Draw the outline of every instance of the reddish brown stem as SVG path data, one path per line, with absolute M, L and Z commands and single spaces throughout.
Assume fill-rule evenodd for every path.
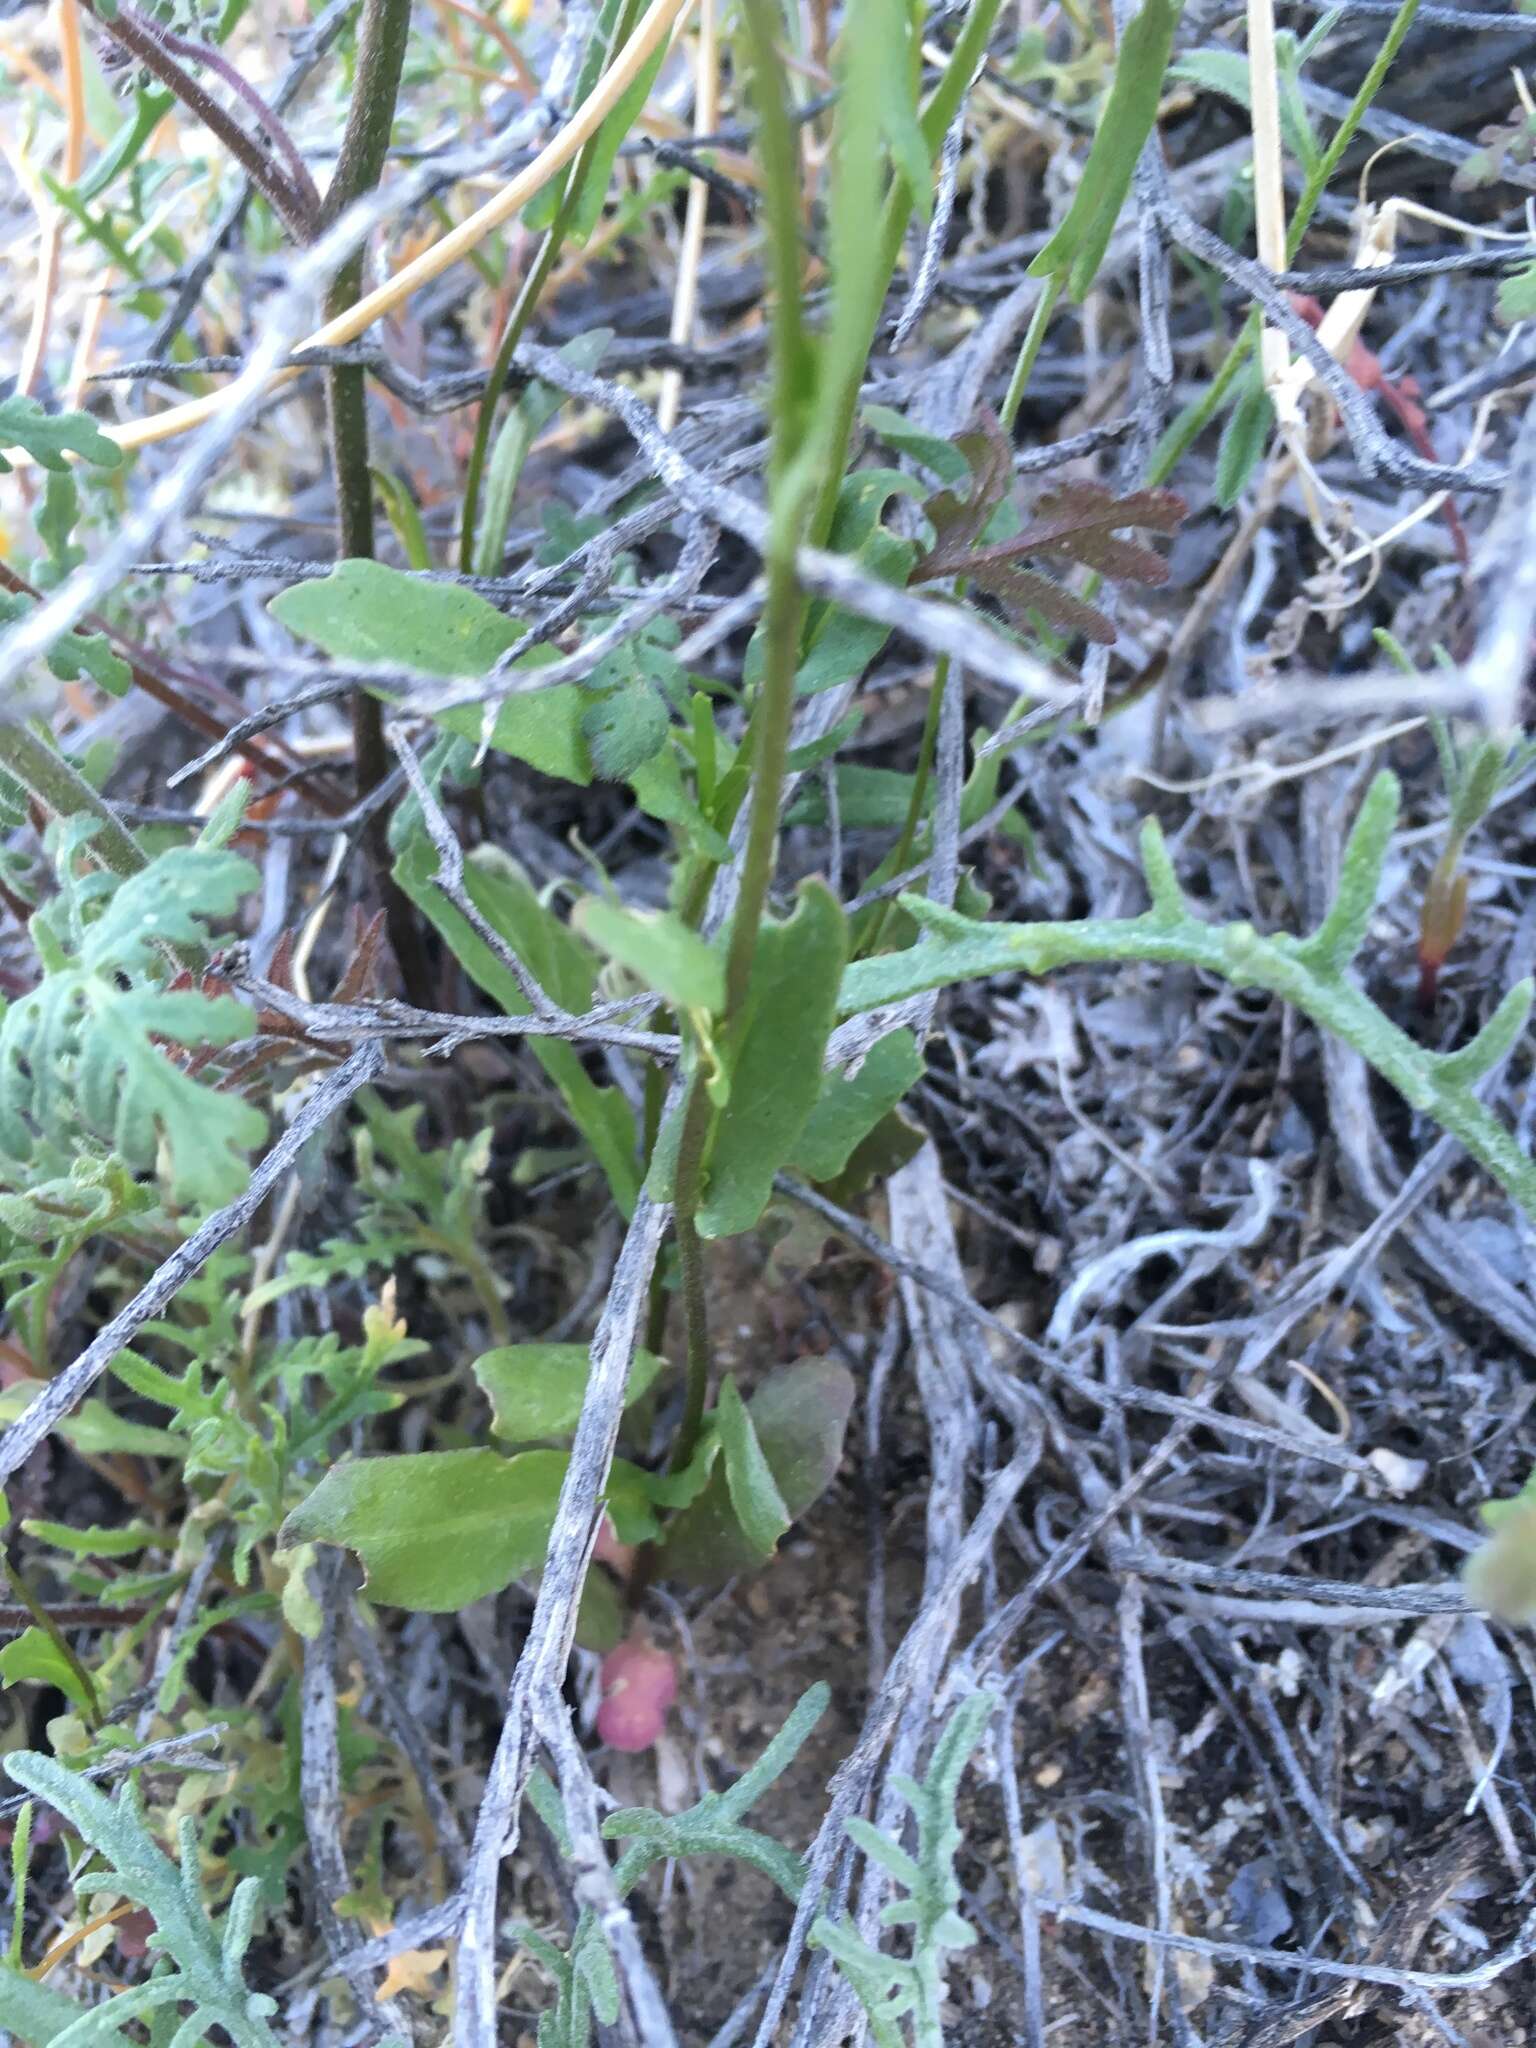
M 306 162 L 279 116 L 217 48 L 163 29 L 160 38 L 164 46 L 187 61 L 209 67 L 244 102 L 265 135 L 287 164 L 293 189 L 303 203 L 313 223 L 319 216 L 321 201 Z

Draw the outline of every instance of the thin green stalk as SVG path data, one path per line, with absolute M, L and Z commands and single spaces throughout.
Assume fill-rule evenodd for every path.
M 410 0 L 366 0 L 359 28 L 353 99 L 335 173 L 320 212 L 322 234 L 353 203 L 377 185 L 387 155 L 409 32 Z M 327 391 L 340 559 L 373 559 L 375 549 L 372 476 L 366 406 L 366 372 L 350 364 L 327 371 Z M 382 903 L 391 944 L 408 991 L 419 1004 L 430 1002 L 430 976 L 416 913 L 393 877 L 386 809 L 374 809 L 363 828 L 363 840 Z M 384 781 L 391 768 L 380 701 L 365 690 L 356 690 L 351 699 L 355 795 L 361 803 Z M 328 319 L 350 310 L 362 292 L 364 265 L 361 249 L 337 273 L 327 298 Z
M 1000 422 L 1006 434 L 1011 434 L 1032 371 L 1063 285 L 1063 273 L 1053 270 L 1047 278 L 1025 334 L 1000 414 Z
M 1150 488 L 1163 484 L 1215 414 L 1250 356 L 1259 336 L 1259 321 L 1256 312 L 1249 315 L 1242 329 L 1204 391 L 1172 422 L 1153 452 L 1145 477 Z
M 461 574 L 473 574 L 476 568 L 477 534 L 483 481 L 498 402 L 507 385 L 515 353 L 558 257 L 572 205 L 573 183 L 568 189 L 556 219 L 544 234 L 534 258 L 522 280 L 482 393 L 465 481 L 459 540 L 459 563 Z M 499 564 L 482 572 L 496 574 Z
M 685 1470 L 697 1447 L 707 1400 L 710 1360 L 704 1254 L 695 1219 L 701 1188 L 703 1152 L 709 1124 L 709 1100 L 703 1085 L 696 1080 L 688 1101 L 679 1149 L 674 1223 L 685 1331 L 685 1385 L 684 1406 L 667 1467 L 673 1473 Z
M 767 590 L 763 622 L 764 648 L 763 674 L 751 722 L 752 771 L 747 839 L 727 958 L 725 1028 L 728 1033 L 741 1018 L 776 861 L 781 791 L 786 768 L 805 602 L 795 570 L 796 551 L 804 538 L 814 479 L 800 459 L 812 427 L 807 408 L 814 399 L 814 359 L 804 323 L 801 295 L 797 140 L 786 101 L 774 33 L 776 12 L 770 0 L 745 0 L 769 234 L 770 275 L 774 289 L 772 440 L 769 464 L 770 522 L 766 546 Z
M 89 843 L 88 851 L 98 864 L 127 879 L 147 866 L 147 857 L 111 807 L 72 764 L 25 725 L 0 723 L 0 768 L 18 782 L 49 814 L 63 819 L 86 813 L 100 821 L 100 829 Z
M 804 420 L 806 366 L 809 350 L 801 308 L 795 134 L 780 92 L 762 89 L 777 68 L 771 8 L 762 0 L 748 0 L 745 11 L 759 91 L 759 140 L 770 229 L 770 268 L 776 294 L 773 416 L 776 439 L 769 473 L 780 483 L 771 502 L 762 694 L 754 713 L 753 809 L 727 968 L 728 1015 L 743 1000 L 772 874 L 781 788 L 792 716 L 803 603 L 793 571 L 794 550 L 803 539 L 821 545 L 828 536 L 844 474 L 863 368 L 912 208 L 914 196 L 898 171 L 893 177 L 880 227 L 879 287 L 862 310 L 868 330 L 863 358 L 851 363 L 838 388 L 816 392 L 815 419 Z M 920 121 L 931 153 L 936 153 L 989 39 L 1001 0 L 978 0 L 963 26 L 948 67 Z M 807 513 L 802 499 L 813 489 L 818 495 Z
M 1287 234 L 1287 260 L 1294 262 L 1311 219 L 1344 154 L 1376 96 L 1414 20 L 1420 0 L 1403 0 L 1372 64 L 1330 142 L 1305 182 Z M 1262 324 L 1258 309 L 1253 309 L 1206 391 L 1179 415 L 1155 449 L 1145 478 L 1149 487 L 1163 484 L 1217 410 L 1220 402 L 1257 344 Z
M 786 765 L 804 604 L 794 565 L 810 502 L 809 478 L 796 467 L 806 423 L 808 344 L 801 311 L 796 140 L 784 97 L 772 0 L 745 0 L 754 97 L 758 108 L 774 302 L 770 531 L 765 553 L 769 578 L 764 617 L 764 670 L 747 737 L 752 761 L 747 842 L 728 948 L 722 1037 L 727 1041 L 744 1015 L 752 967 L 776 862 L 780 799 Z M 672 1453 L 672 1469 L 682 1469 L 694 1452 L 707 1398 L 710 1356 L 703 1250 L 695 1223 L 702 1188 L 712 1107 L 700 1066 L 695 1067 L 686 1101 L 674 1180 L 674 1218 L 686 1332 L 687 1380 L 685 1407 Z
M 748 835 L 728 951 L 723 1043 L 742 1014 L 775 866 L 779 817 L 805 608 L 794 570 L 796 548 L 805 540 L 826 541 L 845 471 L 863 368 L 901 247 L 914 198 L 898 174 L 889 189 L 880 225 L 876 286 L 859 315 L 867 329 L 862 360 L 850 362 L 834 388 L 813 378 L 817 366 L 803 318 L 797 142 L 785 101 L 773 0 L 745 0 L 744 10 L 762 164 L 774 314 L 770 530 L 764 553 L 768 583 L 763 620 L 764 667 L 742 751 L 750 763 Z M 712 1106 L 698 1067 L 686 1095 L 673 1180 L 673 1215 L 685 1325 L 687 1376 L 684 1411 L 669 1463 L 678 1470 L 694 1455 L 707 1399 L 710 1359 L 704 1250 L 695 1222 L 703 1189 Z M 921 124 L 931 155 L 936 155 L 990 36 L 1002 0 L 977 0 Z M 694 925 L 703 913 L 715 867 L 701 861 L 680 911 Z M 641 1602 L 655 1566 L 655 1545 L 645 1545 L 628 1586 L 631 1606 Z M 665 1297 L 652 1291 L 651 1326 L 655 1349 L 665 1321 Z M 716 824 L 727 831 L 732 821 L 716 815 Z
M 1384 82 L 1416 15 L 1420 0 L 1403 0 L 1377 55 L 1311 176 L 1306 181 L 1288 233 L 1288 261 L 1294 261 L 1311 218 L 1344 154 Z
M 877 229 L 881 288 L 865 311 L 868 330 L 863 358 L 849 366 L 838 389 L 820 394 L 818 407 L 822 485 L 806 536 L 814 546 L 827 544 L 843 479 L 865 365 L 891 279 L 894 275 L 915 200 L 898 169 L 888 190 L 884 213 Z M 948 65 L 919 121 L 933 160 L 984 56 L 1001 7 L 1001 0 L 976 0 L 956 39 Z
M 491 1262 L 481 1254 L 472 1239 L 455 1238 L 426 1225 L 419 1231 L 422 1243 L 439 1251 L 447 1260 L 458 1265 L 469 1280 L 473 1291 L 486 1315 L 493 1343 L 499 1346 L 512 1343 L 513 1335 L 505 1305 Z
M 73 1649 L 65 1635 L 49 1615 L 45 1607 L 35 1594 L 13 1556 L 7 1555 L 6 1570 L 19 1602 L 31 1617 L 33 1622 L 47 1638 L 75 1679 L 84 1695 L 87 1725 L 93 1730 L 101 1725 L 102 1713 L 100 1699 L 93 1678 Z
M 784 520 L 791 529 L 779 547 L 770 546 L 762 692 L 752 723 L 756 729 L 750 811 L 740 890 L 733 915 L 726 971 L 727 1029 L 743 1014 L 759 934 L 776 863 L 780 801 L 787 761 L 804 602 L 793 567 L 797 520 Z
M 900 876 L 912 865 L 916 840 L 930 782 L 945 691 L 949 673 L 949 656 L 940 656 L 936 663 L 906 815 L 897 844 L 888 858 L 889 872 Z M 863 958 L 879 953 L 889 920 L 895 909 L 894 899 L 887 899 L 876 906 L 867 937 L 856 946 L 854 957 Z M 963 587 L 963 579 L 957 581 L 957 596 Z
M 513 359 L 561 251 L 576 208 L 582 197 L 599 138 L 595 136 L 578 156 L 568 173 L 558 208 L 523 279 L 508 318 L 480 402 L 464 487 L 459 542 L 460 569 L 465 575 L 475 572 L 477 537 L 483 481 L 497 408 L 510 376 Z M 627 0 L 609 44 L 610 54 L 622 49 L 633 32 L 640 14 L 640 0 Z

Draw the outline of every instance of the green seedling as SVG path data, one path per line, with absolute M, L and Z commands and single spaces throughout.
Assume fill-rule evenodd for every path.
M 963 1838 L 954 1813 L 958 1788 L 967 1762 L 998 1702 L 994 1694 L 977 1693 L 955 1710 L 936 1745 L 927 1775 L 921 1783 L 904 1776 L 893 1781 L 917 1824 L 914 1854 L 861 1817 L 850 1818 L 844 1825 L 854 1844 L 894 1879 L 904 1895 L 882 1910 L 883 1926 L 908 1930 L 909 1953 L 894 1956 L 865 1942 L 847 1925 L 820 1915 L 812 1928 L 811 1944 L 826 1949 L 859 1998 L 879 2048 L 943 2048 L 947 1956 L 973 1946 L 977 1935 L 959 1914 L 963 1896 L 953 1860 Z

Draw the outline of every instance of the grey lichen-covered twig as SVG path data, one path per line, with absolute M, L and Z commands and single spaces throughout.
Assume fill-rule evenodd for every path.
M 1531 1216 L 1536 1217 L 1536 1165 L 1476 1095 L 1473 1084 L 1508 1054 L 1529 1016 L 1533 990 L 1528 978 L 1509 990 L 1475 1038 L 1455 1052 L 1440 1054 L 1414 1043 L 1347 974 L 1365 938 L 1400 800 L 1396 778 L 1383 771 L 1369 789 L 1344 854 L 1337 897 L 1323 922 L 1307 938 L 1260 934 L 1244 921 L 1215 926 L 1190 911 L 1155 821 L 1144 824 L 1140 849 L 1153 907 L 1137 919 L 990 925 L 936 907 L 913 895 L 900 899 L 931 937 L 926 945 L 851 965 L 844 980 L 841 1006 L 845 1015 L 901 1001 L 921 991 L 1006 972 L 1044 975 L 1064 966 L 1134 960 L 1199 967 L 1234 984 L 1268 989 L 1353 1048 L 1411 1104 L 1453 1134 Z
M 502 1862 L 517 1847 L 522 1797 L 542 1731 L 561 1727 L 569 1716 L 562 1692 L 580 1594 L 603 1510 L 603 1497 L 618 1431 L 624 1389 L 647 1304 L 651 1276 L 660 1247 L 667 1212 L 641 1197 L 629 1226 L 591 1351 L 591 1369 L 530 1628 L 511 1683 L 503 1726 L 481 1803 L 461 1898 L 458 1992 L 453 2038 L 457 2048 L 477 2048 L 495 2036 L 497 1899 Z

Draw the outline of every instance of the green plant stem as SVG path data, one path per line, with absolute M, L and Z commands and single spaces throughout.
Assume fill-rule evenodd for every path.
M 1027 385 L 1063 285 L 1063 274 L 1053 270 L 1046 279 L 1025 333 L 999 417 L 1005 434 L 1011 435 Z
M 826 541 L 834 515 L 858 401 L 863 363 L 851 367 L 835 389 L 814 391 L 814 417 L 808 417 L 808 340 L 802 315 L 798 161 L 795 134 L 785 101 L 772 0 L 745 0 L 744 13 L 758 116 L 774 307 L 770 529 L 765 551 L 764 669 L 746 740 L 751 760 L 748 834 L 727 956 L 724 1039 L 742 1018 L 760 929 L 772 882 L 804 607 L 794 569 L 795 549 L 804 540 Z M 697 1070 L 686 1098 L 674 1183 L 674 1210 L 686 1327 L 688 1386 L 677 1445 L 690 1457 L 707 1395 L 709 1346 L 702 1249 L 694 1221 L 702 1191 L 711 1104 Z M 1002 0 L 977 0 L 921 123 L 932 156 L 936 155 L 991 33 Z M 914 200 L 900 175 L 892 181 L 880 227 L 879 289 L 863 312 L 871 343 Z M 637 1563 L 632 1600 L 649 1580 L 649 1545 Z M 710 885 L 707 871 L 697 878 L 693 901 L 700 910 Z
M 707 1400 L 710 1360 L 708 1334 L 704 1253 L 692 1213 L 676 1218 L 679 1275 L 685 1311 L 686 1345 L 686 1378 L 684 1407 L 667 1467 L 673 1473 L 684 1471 L 697 1449 Z
M 6 1570 L 19 1601 L 39 1629 L 46 1635 L 53 1647 L 75 1678 L 85 1697 L 87 1721 L 92 1730 L 100 1726 L 102 1718 L 100 1699 L 93 1679 L 44 1605 L 34 1593 L 13 1555 L 6 1557 Z
M 766 550 L 768 585 L 764 616 L 764 668 L 746 739 L 751 758 L 750 809 L 740 885 L 728 943 L 721 1037 L 728 1044 L 744 1021 L 753 962 L 776 862 L 780 800 L 788 749 L 804 601 L 793 566 L 810 502 L 810 482 L 796 464 L 804 434 L 806 340 L 801 309 L 796 141 L 784 97 L 772 0 L 744 0 L 769 228 L 770 268 L 775 291 L 773 338 L 773 445 L 770 455 L 770 530 Z M 703 1249 L 695 1223 L 702 1192 L 712 1108 L 699 1052 L 686 1096 L 674 1180 L 673 1207 L 684 1313 L 687 1372 L 685 1404 L 669 1465 L 680 1471 L 694 1453 L 707 1399 L 710 1356 Z M 636 1576 L 642 1588 L 650 1572 L 647 1559 Z
M 885 293 L 894 274 L 915 200 L 899 170 L 894 176 L 877 229 L 881 288 L 865 311 L 867 334 L 863 359 L 849 365 L 838 388 L 818 394 L 818 466 L 821 471 L 819 494 L 809 525 L 808 538 L 813 545 L 825 545 L 832 528 L 868 354 L 883 307 Z M 932 161 L 981 63 L 1001 8 L 1001 0 L 975 0 L 954 44 L 949 62 L 919 121 Z
M 459 1266 L 468 1279 L 475 1296 L 485 1313 L 493 1344 L 500 1346 L 513 1342 L 512 1329 L 492 1265 L 481 1253 L 471 1237 L 457 1238 L 427 1226 L 420 1229 L 421 1242 Z
M 906 815 L 897 843 L 888 859 L 889 873 L 901 875 L 911 866 L 919 827 L 927 798 L 949 670 L 949 656 L 940 656 L 936 663 Z M 895 902 L 889 897 L 877 906 L 866 938 L 858 945 L 855 957 L 864 958 L 879 952 Z M 963 588 L 963 578 L 957 581 L 957 596 Z
M 800 429 L 800 376 L 806 349 L 800 294 L 796 161 L 793 127 L 780 100 L 776 119 L 763 119 L 758 136 L 773 224 L 773 204 L 781 207 L 785 230 L 772 236 L 770 259 L 775 287 L 775 317 L 787 322 L 781 350 L 776 323 L 774 422 L 776 435 Z M 816 390 L 815 416 L 806 429 L 806 460 L 796 460 L 796 482 L 816 495 L 801 537 L 823 546 L 829 537 L 846 468 L 863 372 L 863 360 L 852 364 L 838 385 Z M 1002 0 L 977 0 L 963 26 L 941 80 L 920 119 L 931 157 L 935 156 L 986 49 Z M 893 178 L 879 225 L 878 287 L 864 310 L 866 361 L 915 201 L 899 171 Z M 777 67 L 770 9 L 747 13 L 756 52 L 772 69 Z M 700 909 L 708 891 L 712 869 L 700 875 L 695 895 Z M 776 473 L 783 474 L 791 466 L 787 452 L 775 455 Z M 755 743 L 759 736 L 755 712 L 748 738 Z M 793 670 L 784 715 L 792 712 Z M 781 536 L 770 533 L 770 557 Z M 765 610 L 765 640 L 772 628 Z M 770 573 L 769 610 L 775 594 Z M 715 821 L 729 831 L 731 819 Z
M 1287 260 L 1294 262 L 1311 219 L 1344 154 L 1376 96 L 1414 20 L 1420 0 L 1403 0 L 1372 64 L 1316 167 L 1307 175 L 1287 233 Z M 1215 412 L 1257 343 L 1263 322 L 1256 308 L 1249 316 L 1206 391 L 1177 417 L 1153 453 L 1145 479 L 1149 487 L 1163 484 Z
M 525 273 L 505 327 L 481 398 L 472 447 L 466 471 L 459 540 L 459 565 L 462 574 L 473 574 L 476 565 L 477 533 L 483 480 L 498 402 L 510 376 L 513 358 L 559 254 L 570 209 L 569 190 L 555 221 L 544 234 L 533 261 Z M 482 573 L 498 573 L 495 568 Z
M 586 184 L 598 138 L 594 137 L 578 156 L 567 175 L 558 208 L 523 279 L 508 318 L 481 398 L 466 476 L 461 514 L 459 549 L 461 573 L 472 574 L 476 567 L 477 535 L 483 482 L 497 407 L 509 379 L 515 354 L 555 265 Z M 609 55 L 624 48 L 639 18 L 640 0 L 628 0 L 609 43 Z
M 409 30 L 410 0 L 366 0 L 359 28 L 353 98 L 336 170 L 321 210 L 321 232 L 378 183 L 388 150 Z M 366 405 L 366 373 L 359 365 L 333 366 L 326 375 L 340 559 L 373 559 L 375 549 L 373 490 Z M 393 877 L 386 810 L 379 806 L 367 817 L 362 839 L 383 907 L 391 945 L 408 992 L 418 1004 L 430 1004 L 431 980 L 419 925 L 412 905 Z M 390 766 L 380 701 L 365 690 L 356 690 L 351 699 L 355 797 L 362 802 L 386 779 Z M 337 317 L 355 304 L 362 290 L 364 261 L 361 249 L 337 273 L 327 297 L 327 318 Z
M 110 806 L 72 764 L 25 725 L 0 723 L 0 769 L 19 782 L 49 814 L 63 819 L 87 813 L 100 821 L 101 828 L 89 843 L 88 851 L 99 865 L 124 878 L 137 874 L 148 864 L 144 852 Z
M 780 802 L 794 705 L 794 688 L 804 604 L 794 572 L 794 534 L 781 549 L 775 549 L 769 563 L 762 692 L 752 720 L 756 733 L 748 829 L 740 888 L 732 919 L 726 969 L 726 1016 L 728 1029 L 742 1021 L 759 933 L 776 864 Z

